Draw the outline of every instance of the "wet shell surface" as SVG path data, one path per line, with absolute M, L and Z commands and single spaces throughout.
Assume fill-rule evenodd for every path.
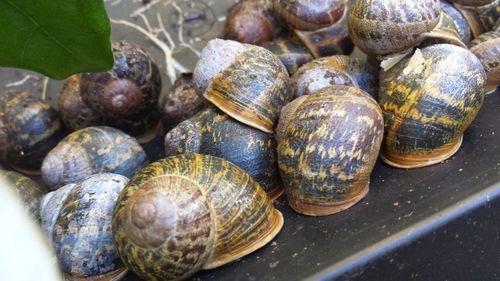
M 120 174 L 130 178 L 136 172 L 148 164 L 147 157 L 143 149 L 135 139 L 119 130 L 109 127 L 100 126 L 102 127 L 89 127 L 73 132 L 61 141 L 54 149 L 49 152 L 42 165 L 42 178 L 49 188 L 55 189 L 64 185 L 77 182 L 91 175 L 98 173 L 111 173 Z
M 479 60 L 469 51 L 462 48 L 446 44 L 437 44 L 416 51 L 412 56 L 404 59 L 388 71 L 381 74 L 380 87 L 380 98 L 379 102 L 385 116 L 385 136 L 382 148 L 382 159 L 390 165 L 401 168 L 414 168 L 432 165 L 447 159 L 453 155 L 460 147 L 463 133 L 474 119 L 483 102 L 486 83 L 486 74 Z
M 226 264 L 250 253 L 270 242 L 280 230 L 283 224 L 283 218 L 280 212 L 273 207 L 263 189 L 245 172 L 230 162 L 210 156 L 190 154 L 170 157 L 151 164 L 133 177 L 120 195 L 114 214 L 112 227 L 118 251 L 125 265 L 140 277 L 146 280 L 181 280 L 189 277 L 199 270 L 213 268 Z

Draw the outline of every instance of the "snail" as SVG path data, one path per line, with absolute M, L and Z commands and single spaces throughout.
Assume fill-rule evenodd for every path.
M 262 188 L 245 172 L 230 162 L 212 156 L 197 154 L 187 154 L 166 158 L 151 164 L 133 177 L 119 196 L 112 222 L 113 233 L 119 255 L 126 266 L 145 280 L 184 280 L 201 269 L 209 269 L 224 265 L 248 254 L 262 247 L 272 240 L 282 228 L 283 218 L 280 212 L 274 208 Z
M 8 171 L 0 170 L 0 177 L 6 178 L 7 182 L 12 183 L 9 186 L 13 187 L 23 202 L 25 207 L 28 211 L 31 216 L 34 220 L 39 221 L 40 219 L 40 213 L 39 208 L 40 202 L 45 194 L 46 194 L 46 190 L 41 186 L 31 179 L 19 173 L 12 171 Z
M 167 156 L 190 153 L 198 153 L 210 155 L 225 159 L 236 165 L 245 171 L 263 187 L 271 199 L 275 199 L 281 195 L 283 190 L 279 178 L 276 155 L 276 143 L 272 134 L 268 134 L 238 122 L 225 114 L 216 108 L 212 107 L 206 109 L 190 119 L 183 122 L 176 127 L 165 136 L 165 151 Z
M 64 135 L 64 131 L 56 110 L 50 106 L 47 102 L 29 92 L 24 91 L 22 92 L 14 92 L 4 93 L 0 105 L 1 117 L 3 125 L 1 130 L 4 135 L 3 144 L 3 161 L 14 169 L 26 174 L 34 175 L 38 175 L 41 163 L 46 154 L 51 150 Z
M 147 157 L 143 149 L 135 139 L 117 129 L 103 126 L 97 127 L 88 127 L 74 132 L 70 134 L 60 142 L 48 153 L 42 164 L 42 176 L 43 180 L 47 185 L 52 190 L 67 184 L 77 182 L 91 175 L 98 173 L 111 173 L 120 174 L 127 177 L 131 177 L 137 171 L 147 165 L 148 162 Z
M 340 20 L 345 10 L 345 0 L 294 0 L 273 0 L 273 10 L 277 18 L 290 30 L 295 30 L 295 29 L 307 31 L 315 30 L 330 26 Z
M 61 91 L 58 104 L 61 119 L 66 127 L 72 131 L 78 130 L 86 127 L 102 125 L 104 123 L 103 116 L 94 110 L 86 103 L 82 99 L 80 89 L 80 75 L 73 75 L 67 79 Z
M 113 174 L 95 174 L 78 183 L 70 184 L 63 187 L 46 195 L 41 202 L 42 228 L 52 244 L 58 259 L 66 280 L 74 281 L 81 280 L 119 280 L 126 274 L 126 270 L 123 266 L 114 245 L 111 226 L 112 215 L 118 196 L 129 180 L 125 176 Z
M 224 38 L 250 44 L 259 45 L 273 40 L 276 34 L 279 29 L 279 25 L 273 16 L 269 5 L 266 5 L 265 0 L 241 0 L 229 9 L 223 32 Z
M 471 39 L 471 30 L 469 25 L 467 21 L 460 12 L 449 3 L 443 0 L 440 1 L 440 6 L 443 12 L 450 16 L 452 18 L 461 40 L 466 45 L 470 43 Z
M 281 61 L 287 69 L 289 74 L 292 75 L 304 64 L 312 60 L 313 58 L 307 48 L 301 44 L 293 40 L 280 38 L 280 39 L 264 44 L 263 47 L 269 50 L 275 54 Z
M 422 42 L 426 38 L 422 34 L 433 30 L 439 22 L 441 17 L 441 9 L 438 0 L 416 0 L 412 1 L 402 0 L 358 0 L 350 10 L 348 17 L 348 29 L 354 44 L 364 52 L 370 55 L 385 55 L 404 51 Z
M 90 107 L 105 118 L 105 124 L 122 130 L 127 133 L 140 138 L 142 142 L 146 142 L 153 138 L 155 128 L 159 121 L 160 117 L 158 106 L 158 102 L 161 91 L 161 76 L 159 68 L 146 51 L 134 44 L 123 41 L 119 41 L 112 44 L 115 62 L 112 70 L 100 73 L 82 73 L 80 82 L 81 97 Z
M 265 48 L 241 43 L 229 40 L 214 39 L 208 42 L 207 46 L 202 50 L 201 57 L 194 70 L 194 80 L 197 92 L 202 93 L 206 99 L 231 117 L 243 123 L 268 133 L 273 133 L 282 107 L 292 99 L 288 92 L 289 82 L 289 76 L 286 69 L 277 57 Z
M 182 73 L 178 79 L 174 83 L 170 90 L 161 100 L 160 105 L 162 116 L 162 121 L 164 126 L 168 131 L 181 122 L 193 116 L 205 107 L 204 99 L 196 93 L 193 82 L 193 77 L 192 73 Z
M 483 33 L 487 32 L 493 29 L 493 28 L 499 19 L 500 15 L 500 0 L 495 0 L 491 1 L 487 1 L 490 2 L 480 6 L 470 6 L 455 4 L 455 8 L 460 11 L 467 20 L 474 38 L 478 37 Z
M 342 85 L 350 85 L 358 87 L 370 94 L 373 98 L 377 99 L 378 85 L 378 70 L 369 64 L 364 62 L 357 58 L 353 58 L 343 55 L 337 55 L 326 57 L 315 60 L 304 65 L 292 76 L 291 83 L 291 90 L 294 96 L 297 97 L 319 90 L 318 86 L 325 87 L 335 84 Z
M 451 16 L 444 12 L 442 12 L 438 25 L 434 29 L 429 32 L 423 33 L 422 36 L 426 39 L 419 45 L 422 47 L 432 44 L 453 44 L 463 48 L 467 48 L 466 44 L 461 40 L 460 34 L 454 20 Z
M 400 168 L 413 168 L 429 166 L 445 160 L 452 156 L 460 147 L 462 140 L 463 133 L 474 119 L 483 102 L 486 83 L 486 74 L 479 60 L 468 50 L 450 44 L 436 44 L 417 50 L 412 56 L 405 58 L 386 72 L 381 73 L 379 102 L 384 113 L 385 123 L 385 135 L 381 153 L 382 160 L 392 166 Z
M 289 204 L 296 211 L 302 214 L 313 216 L 321 216 L 328 215 L 342 211 L 352 206 L 365 197 L 369 188 L 370 175 L 377 159 L 382 140 L 384 126 L 382 112 L 375 100 L 362 90 L 351 86 L 335 85 L 320 90 L 310 95 L 299 97 L 287 105 L 282 111 L 277 131 L 279 167 Z
M 478 57 L 482 64 L 485 69 L 487 76 L 487 92 L 492 92 L 497 86 L 500 82 L 500 32 L 495 32 L 491 31 L 493 32 L 488 32 L 481 35 L 471 42 L 470 49 L 471 52 Z

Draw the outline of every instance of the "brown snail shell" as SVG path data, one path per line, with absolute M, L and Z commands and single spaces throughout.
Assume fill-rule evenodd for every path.
M 13 187 L 22 200 L 25 207 L 34 220 L 39 221 L 40 219 L 40 203 L 43 197 L 46 193 L 46 189 L 41 186 L 31 179 L 19 173 L 12 171 L 6 171 L 0 170 L 0 176 L 6 179 L 12 185 L 8 185 Z
M 111 173 L 120 174 L 129 178 L 140 169 L 147 165 L 148 162 L 147 157 L 143 149 L 135 139 L 119 130 L 109 127 L 100 126 L 98 127 L 89 127 L 73 132 L 56 145 L 57 146 L 48 153 L 42 164 L 42 177 L 47 186 L 52 190 L 67 184 L 78 182 L 91 175 L 98 173 Z
M 166 158 L 151 164 L 133 177 L 120 195 L 113 217 L 112 228 L 118 251 L 125 265 L 140 277 L 146 280 L 184 280 L 201 269 L 210 269 L 226 264 L 250 253 L 270 242 L 280 230 L 283 224 L 283 218 L 280 212 L 274 208 L 262 188 L 245 172 L 230 162 L 212 156 L 196 154 L 189 154 Z
M 165 136 L 165 152 L 166 156 L 192 153 L 197 153 L 215 156 L 229 161 L 242 169 L 261 185 L 268 194 L 271 199 L 276 199 L 284 192 L 280 181 L 276 155 L 276 142 L 273 135 L 265 133 L 261 131 L 238 122 L 216 108 L 212 107 L 204 110 L 195 116 L 181 123 Z
M 469 25 L 467 21 L 461 13 L 451 4 L 444 0 L 440 0 L 440 6 L 443 12 L 450 16 L 452 18 L 461 40 L 466 45 L 470 43 L 472 35 L 471 34 L 471 30 Z
M 315 30 L 332 25 L 340 19 L 344 13 L 346 3 L 345 0 L 273 0 L 273 10 L 277 18 L 290 30 L 295 30 L 295 29 L 308 31 Z
M 292 99 L 288 92 L 289 76 L 286 69 L 276 56 L 264 48 L 228 40 L 215 39 L 210 41 L 202 51 L 201 57 L 194 71 L 194 79 L 197 91 L 203 94 L 206 99 L 233 118 L 243 123 L 268 133 L 272 133 L 277 122 L 282 107 Z
M 82 98 L 91 108 L 106 118 L 106 124 L 115 127 L 135 136 L 142 135 L 149 135 L 155 128 L 160 118 L 158 102 L 161 91 L 161 74 L 157 65 L 145 50 L 134 44 L 123 41 L 119 41 L 112 44 L 115 62 L 112 70 L 100 73 L 85 73 L 81 75 L 80 85 Z
M 416 0 L 412 1 L 402 0 L 358 0 L 350 10 L 348 18 L 348 29 L 354 44 L 364 52 L 370 55 L 385 55 L 403 51 L 417 45 L 426 38 L 421 34 L 432 31 L 441 18 L 441 11 L 438 0 Z
M 41 163 L 46 154 L 51 150 L 64 135 L 64 132 L 57 111 L 53 108 L 45 101 L 28 92 L 18 92 L 14 93 L 6 93 L 0 106 L 1 116 L 4 127 L 2 130 L 7 134 L 6 141 L 3 153 L 3 160 L 11 167 L 23 173 L 36 175 L 40 173 L 39 171 Z
M 289 204 L 296 211 L 305 215 L 318 216 L 333 214 L 345 210 L 360 201 L 368 192 L 370 176 L 377 159 L 383 135 L 383 116 L 378 104 L 366 92 L 354 87 L 337 85 L 322 89 L 313 94 L 301 97 L 293 101 L 283 109 L 278 127 L 278 162 Z
M 495 0 L 490 3 L 480 6 L 468 6 L 456 4 L 454 5 L 457 10 L 459 10 L 466 19 L 470 27 L 474 38 L 478 37 L 483 33 L 487 32 L 492 29 L 500 17 L 500 0 Z
M 486 74 L 479 60 L 469 50 L 446 44 L 437 44 L 418 50 L 410 57 L 405 58 L 386 72 L 381 73 L 379 103 L 384 112 L 385 122 L 385 135 L 381 153 L 383 159 L 387 164 L 400 168 L 414 168 L 432 165 L 450 158 L 460 147 L 462 140 L 463 133 L 474 119 L 483 102 L 486 83 Z
M 54 248 L 66 280 L 75 281 L 80 280 L 96 280 L 103 281 L 118 280 L 125 275 L 126 271 L 115 248 L 112 236 L 111 222 L 113 212 L 118 195 L 128 182 L 128 178 L 114 174 L 96 174 L 76 184 L 67 185 L 56 191 L 49 193 L 43 200 L 41 205 L 42 221 L 42 227 Z
M 279 26 L 270 9 L 264 2 L 264 0 L 241 0 L 230 9 L 223 29 L 224 38 L 250 44 L 259 45 L 273 40 Z
M 476 55 L 481 62 L 486 72 L 488 82 L 487 91 L 491 91 L 495 89 L 500 82 L 500 32 L 488 32 L 481 35 L 477 38 L 471 42 L 470 51 L 475 55 Z
M 269 50 L 275 54 L 281 61 L 287 69 L 289 74 L 292 75 L 304 64 L 312 60 L 313 58 L 309 51 L 306 47 L 299 43 L 293 40 L 289 39 L 282 39 L 282 38 L 263 45 L 263 47 Z
M 162 121 L 164 126 L 168 131 L 183 121 L 190 118 L 200 111 L 205 107 L 204 99 L 196 93 L 193 80 L 193 73 L 182 73 L 178 79 L 174 83 L 170 90 L 161 100 L 160 105 L 162 116 Z

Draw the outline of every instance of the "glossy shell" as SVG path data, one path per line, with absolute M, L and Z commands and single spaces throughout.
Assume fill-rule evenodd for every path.
M 462 14 L 468 22 L 472 32 L 474 38 L 478 37 L 483 33 L 487 32 L 492 29 L 500 17 L 500 0 L 495 0 L 491 2 L 491 3 L 476 7 L 472 6 L 463 6 L 455 3 L 455 6 Z
M 481 62 L 485 70 L 487 75 L 488 85 L 488 90 L 493 90 L 500 82 L 500 32 L 489 32 L 483 34 L 474 40 L 471 44 L 470 51 L 475 55 L 476 55 Z
M 344 13 L 345 7 L 345 0 L 272 0 L 274 12 L 276 16 L 288 29 L 292 30 L 296 29 L 301 30 L 316 30 L 334 24 L 341 18 Z
M 483 102 L 486 83 L 486 74 L 480 62 L 470 51 L 449 44 L 438 44 L 417 50 L 413 55 L 402 60 L 388 71 L 381 74 L 380 106 L 384 112 L 385 122 L 385 136 L 382 148 L 382 159 L 390 165 L 401 168 L 414 168 L 432 165 L 445 160 L 452 156 L 460 147 L 464 130 L 471 124 Z
M 202 51 L 201 58 L 194 71 L 194 77 L 197 91 L 201 92 L 206 99 L 233 118 L 243 123 L 268 133 L 273 133 L 282 107 L 292 99 L 288 92 L 289 82 L 289 76 L 286 69 L 276 56 L 264 48 L 228 40 L 215 39 L 208 42 L 207 46 Z
M 214 268 L 233 261 L 262 247 L 273 239 L 282 228 L 283 218 L 280 212 L 274 208 L 262 188 L 245 172 L 230 162 L 210 156 L 191 154 L 171 157 L 153 163 L 133 177 L 120 196 L 114 213 L 112 226 L 119 254 L 127 267 L 146 280 L 181 280 L 189 277 L 199 270 Z
M 49 188 L 54 189 L 70 183 L 75 183 L 95 173 L 111 173 L 120 174 L 130 178 L 136 172 L 148 164 L 147 156 L 142 148 L 136 140 L 128 135 L 119 130 L 109 127 L 90 127 L 73 132 L 65 138 L 52 150 L 49 153 L 43 162 L 42 169 L 42 178 Z
M 190 153 L 197 153 L 215 156 L 227 160 L 236 165 L 245 171 L 265 189 L 271 199 L 275 199 L 281 195 L 283 190 L 279 178 L 276 154 L 276 143 L 272 134 L 268 134 L 243 124 L 231 118 L 219 110 L 212 107 L 201 112 L 192 118 L 180 124 L 165 136 L 165 148 L 166 156 L 176 155 Z
M 111 227 L 112 215 L 118 196 L 129 180 L 121 175 L 109 174 L 96 174 L 77 184 L 71 184 L 49 194 L 44 198 L 41 206 L 42 218 L 42 226 L 53 246 L 59 261 L 62 270 L 65 274 L 66 280 L 117 280 L 124 275 L 125 271 L 114 245 Z
M 402 0 L 358 0 L 350 10 L 348 20 L 348 24 L 349 32 L 354 43 L 358 47 L 367 54 L 382 55 L 403 51 L 416 45 L 425 39 L 422 34 L 430 31 L 439 23 L 441 11 L 438 0 L 416 0 L 412 1 Z
M 446 1 L 442 0 L 440 1 L 440 5 L 443 12 L 449 15 L 452 19 L 459 34 L 461 41 L 465 44 L 469 44 L 471 40 L 471 30 L 469 25 L 467 21 L 459 11 Z
M 10 93 L 0 106 L 0 111 L 3 111 L 3 121 L 5 125 L 5 131 L 7 135 L 3 158 L 6 163 L 13 168 L 27 174 L 39 174 L 39 170 L 43 159 L 46 155 L 57 143 L 64 136 L 64 132 L 57 111 L 53 108 L 45 101 L 28 92 Z
M 264 44 L 263 47 L 269 50 L 275 54 L 281 61 L 287 69 L 289 74 L 292 75 L 304 64 L 312 60 L 313 58 L 307 48 L 293 40 L 287 39 L 278 39 L 278 40 Z
M 19 173 L 12 171 L 6 171 L 0 170 L 0 176 L 6 179 L 21 198 L 23 202 L 25 207 L 28 211 L 32 218 L 39 222 L 40 219 L 40 202 L 46 193 L 45 189 L 29 178 Z
M 298 98 L 285 107 L 282 111 L 278 128 L 278 162 L 289 204 L 296 211 L 306 215 L 319 216 L 332 214 L 345 210 L 360 201 L 368 193 L 370 175 L 377 159 L 383 135 L 383 117 L 380 109 L 376 102 L 366 93 L 354 87 L 344 86 L 332 86 L 321 90 L 311 95 Z

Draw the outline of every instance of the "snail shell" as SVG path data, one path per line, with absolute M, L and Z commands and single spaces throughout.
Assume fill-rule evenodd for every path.
M 263 47 L 269 50 L 275 54 L 281 61 L 287 69 L 289 74 L 292 75 L 304 64 L 312 60 L 313 58 L 307 48 L 293 40 L 287 39 L 279 39 L 263 45 Z
M 217 109 L 212 107 L 206 109 L 195 116 L 180 124 L 165 136 L 165 148 L 166 156 L 176 155 L 190 153 L 198 153 L 215 156 L 227 160 L 236 165 L 245 171 L 265 189 L 271 199 L 275 199 L 281 195 L 283 191 L 279 178 L 276 155 L 276 142 L 272 134 L 268 134 L 238 122 Z
M 452 44 L 456 45 L 460 47 L 467 48 L 467 46 L 462 41 L 457 27 L 452 17 L 446 13 L 444 11 L 441 15 L 440 20 L 438 24 L 432 31 L 422 34 L 426 39 L 422 42 L 421 46 L 424 46 L 432 44 Z
M 48 154 L 44 160 L 42 166 L 42 178 L 49 188 L 55 189 L 64 185 L 77 182 L 91 175 L 98 173 L 111 173 L 120 174 L 127 177 L 131 177 L 137 171 L 147 165 L 148 161 L 145 152 L 136 140 L 128 135 L 119 130 L 109 127 L 89 127 L 73 132 L 65 138 L 53 149 Z
M 24 173 L 38 175 L 41 163 L 48 151 L 52 149 L 63 136 L 64 132 L 57 111 L 51 107 L 48 103 L 28 92 L 18 92 L 7 94 L 0 107 L 0 111 L 3 111 L 2 117 L 4 125 L 3 131 L 7 133 L 6 143 L 3 156 L 4 161 L 13 168 Z
M 461 13 L 449 3 L 443 0 L 440 1 L 440 6 L 443 12 L 450 16 L 452 18 L 461 40 L 466 45 L 470 43 L 471 39 L 471 30 L 469 25 L 467 21 Z
M 206 99 L 233 118 L 243 123 L 268 133 L 272 133 L 279 117 L 279 113 L 284 105 L 290 101 L 291 97 L 288 92 L 289 82 L 289 76 L 286 69 L 278 58 L 265 48 L 241 43 L 235 41 L 215 39 L 210 41 L 202 51 L 201 57 L 194 71 L 194 80 L 198 92 L 203 94 Z
M 306 215 L 317 216 L 328 215 L 345 210 L 360 201 L 368 192 L 370 176 L 377 159 L 383 135 L 383 116 L 378 104 L 366 93 L 355 87 L 337 85 L 322 89 L 313 94 L 296 99 L 283 109 L 278 127 L 278 162 L 289 204 L 296 211 Z
M 483 33 L 487 32 L 492 29 L 500 17 L 500 0 L 495 0 L 490 3 L 480 6 L 464 6 L 457 4 L 454 5 L 457 10 L 459 10 L 466 19 L 470 27 L 474 38 L 478 37 Z
M 448 0 L 451 2 L 456 3 L 461 5 L 470 6 L 481 6 L 486 5 L 495 1 L 496 0 Z
M 488 32 L 481 35 L 477 38 L 471 42 L 470 51 L 475 55 L 476 55 L 481 62 L 486 72 L 488 82 L 487 91 L 491 91 L 495 89 L 500 82 L 500 32 Z
M 53 246 L 57 255 L 62 270 L 65 274 L 66 280 L 118 280 L 125 275 L 126 271 L 121 262 L 114 245 L 111 226 L 112 215 L 118 196 L 129 180 L 121 175 L 111 174 L 96 174 L 77 184 L 72 184 L 65 186 L 58 190 L 50 193 L 44 198 L 41 205 L 42 221 L 42 226 Z
M 294 97 L 298 97 L 311 94 L 321 89 L 334 85 L 338 85 L 359 86 L 353 80 L 351 76 L 345 72 L 319 64 L 313 65 L 314 64 L 309 64 L 300 69 L 292 78 L 291 83 L 291 87 Z M 310 69 L 309 66 L 313 66 Z
M 233 261 L 262 247 L 275 237 L 283 225 L 283 218 L 280 212 L 274 208 L 262 188 L 245 172 L 230 162 L 211 156 L 196 154 L 190 154 L 166 158 L 151 164 L 133 177 L 121 193 L 114 213 L 112 226 L 118 251 L 125 265 L 145 280 L 181 280 L 189 277 L 199 270 L 214 268 Z
M 273 6 L 275 15 L 288 29 L 292 30 L 296 29 L 309 31 L 318 29 L 329 26 L 337 22 L 341 18 L 344 13 L 345 7 L 345 0 L 273 0 Z
M 45 189 L 29 178 L 18 173 L 13 171 L 4 171 L 0 170 L 0 176 L 6 179 L 11 185 L 24 202 L 24 205 L 33 219 L 40 222 L 40 202 L 46 193 Z
M 474 119 L 483 102 L 486 83 L 486 74 L 479 60 L 469 50 L 446 44 L 437 44 L 416 51 L 413 55 L 402 60 L 388 71 L 381 74 L 380 87 L 380 98 L 379 102 L 384 113 L 385 121 L 385 136 L 382 148 L 382 159 L 391 166 L 402 168 L 414 168 L 432 165 L 447 159 L 453 155 L 460 147 L 463 133 Z
M 350 10 L 348 18 L 348 29 L 354 44 L 364 52 L 370 55 L 384 55 L 403 51 L 412 47 L 422 42 L 425 38 L 422 34 L 431 31 L 438 23 L 440 19 L 441 11 L 438 0 L 416 0 L 412 1 L 402 0 L 358 0 Z

